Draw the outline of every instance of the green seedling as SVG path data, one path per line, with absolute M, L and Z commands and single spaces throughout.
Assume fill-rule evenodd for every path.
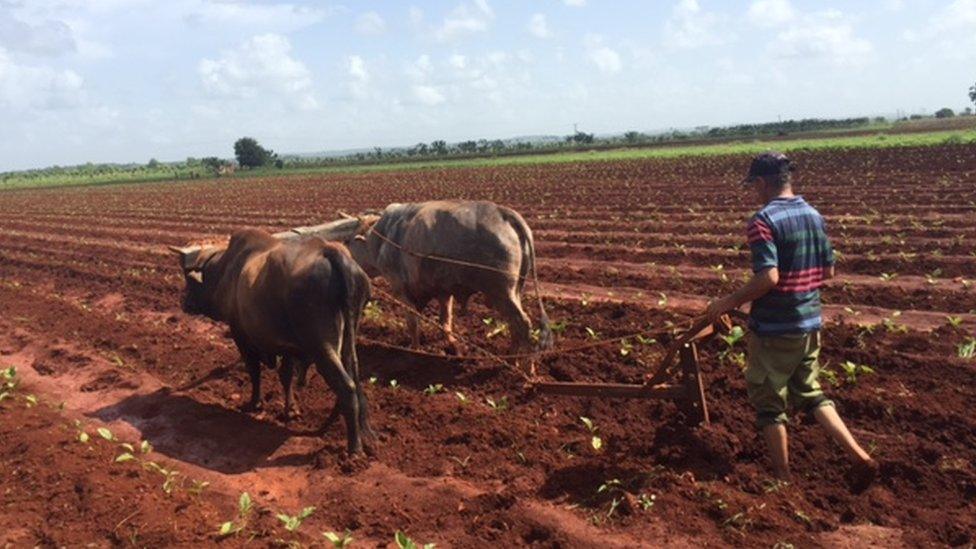
M 508 403 L 507 396 L 503 396 L 497 401 L 490 397 L 486 397 L 486 401 L 489 406 L 495 411 L 502 411 L 508 409 Z
M 116 457 L 114 461 L 117 463 L 120 463 L 133 460 L 136 458 L 131 452 L 125 452 Z
M 633 344 L 627 339 L 625 338 L 620 340 L 620 349 L 619 349 L 621 356 L 625 357 L 631 354 L 633 348 Z
M 97 429 L 97 433 L 104 439 L 108 441 L 116 441 L 114 434 L 107 428 L 102 427 Z
M 464 405 L 468 404 L 470 401 L 470 399 L 460 391 L 455 391 L 455 395 L 461 404 Z
M 32 394 L 29 394 L 24 397 L 26 402 L 25 407 L 30 408 L 36 405 L 38 401 L 36 396 Z
M 959 316 L 948 315 L 946 318 L 948 324 L 953 328 L 959 328 L 963 322 L 963 318 Z
M 587 292 L 583 292 L 581 296 L 580 301 L 581 306 L 586 307 L 589 305 L 589 300 L 591 296 Z
M 647 346 L 652 345 L 657 343 L 657 340 L 653 338 L 649 338 L 638 334 L 635 338 L 639 344 Z
M 349 530 L 346 530 L 343 534 L 339 535 L 334 532 L 324 532 L 323 535 L 332 545 L 336 549 L 343 549 L 351 545 L 354 540 Z
M 898 275 L 897 273 L 882 273 L 879 277 L 882 281 L 887 282 L 893 281 Z
M 449 458 L 459 464 L 462 469 L 466 469 L 470 463 L 471 459 L 470 455 L 462 459 L 452 456 Z
M 959 344 L 957 351 L 958 357 L 964 359 L 972 359 L 976 354 L 976 339 L 970 338 L 969 340 L 963 343 Z
M 80 443 L 86 444 L 90 441 L 90 436 L 84 431 L 80 431 L 78 435 L 78 439 Z
M 218 535 L 224 537 L 235 534 L 246 528 L 249 520 L 253 505 L 250 495 L 246 491 L 239 496 L 238 507 L 238 515 L 236 521 L 228 521 L 223 523 L 219 526 Z
M 599 486 L 597 490 L 597 494 L 608 493 L 615 491 L 621 491 L 622 482 L 618 479 L 610 479 L 605 482 Z
M 656 502 L 656 494 L 641 494 L 637 499 L 638 503 L 644 511 L 648 511 L 653 508 Z
M 868 366 L 856 364 L 850 361 L 846 361 L 840 364 L 840 366 L 844 372 L 847 383 L 856 384 L 859 378 L 863 375 L 876 373 L 874 369 Z
M 735 326 L 730 330 L 730 334 L 722 335 L 720 337 L 726 344 L 730 349 L 737 343 L 745 337 L 745 331 L 739 326 Z
M 193 480 L 190 487 L 186 490 L 195 496 L 199 496 L 209 487 L 210 483 L 206 481 Z
M 838 383 L 838 378 L 836 372 L 825 367 L 820 369 L 820 374 L 832 385 L 836 386 Z
M 141 454 L 148 454 L 153 450 L 153 446 L 147 440 L 143 440 L 140 444 L 139 449 Z
M 399 386 L 398 381 L 395 379 L 391 379 L 389 382 L 389 387 L 390 385 L 391 389 L 396 390 Z
M 402 531 L 396 531 L 394 539 L 398 549 L 435 549 L 435 543 L 430 543 L 419 545 L 410 538 Z
M 550 330 L 555 334 L 561 334 L 565 332 L 569 325 L 568 321 L 564 320 L 562 321 L 554 322 L 550 324 Z
M 299 514 L 294 517 L 284 513 L 278 513 L 276 516 L 283 524 L 286 529 L 290 532 L 294 532 L 301 526 L 302 522 L 314 513 L 316 506 L 304 507 Z
M 585 331 L 590 339 L 595 340 L 599 338 L 599 334 L 596 331 L 589 327 L 585 327 Z
M 598 434 L 598 427 L 596 427 L 590 418 L 580 416 L 580 420 L 584 425 L 591 436 L 591 445 L 595 451 L 600 451 L 603 446 L 602 438 Z
M 375 385 L 378 381 L 378 380 L 377 376 L 373 376 L 369 377 L 368 381 L 370 385 Z
M 660 307 L 666 307 L 668 303 L 668 298 L 666 294 L 662 292 L 659 292 L 659 296 L 660 296 L 656 304 Z
M 428 396 L 431 396 L 440 392 L 444 390 L 443 384 L 431 384 L 424 389 L 423 393 Z

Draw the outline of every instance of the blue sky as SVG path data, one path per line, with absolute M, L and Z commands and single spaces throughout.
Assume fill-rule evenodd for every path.
M 106 161 L 182 160 L 188 156 L 230 156 L 233 139 L 248 134 L 279 152 L 296 152 L 525 135 L 570 133 L 574 122 L 584 131 L 600 133 L 729 124 L 801 117 L 835 117 L 929 111 L 945 106 L 959 110 L 967 105 L 966 91 L 976 80 L 976 0 L 755 1 L 671 0 L 658 2 L 619 0 L 453 0 L 430 2 L 244 2 L 201 0 L 0 0 L 0 170 Z

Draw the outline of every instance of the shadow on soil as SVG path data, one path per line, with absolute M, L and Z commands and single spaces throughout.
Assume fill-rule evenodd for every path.
M 122 420 L 141 430 L 143 438 L 151 442 L 156 450 L 166 456 L 226 474 L 237 474 L 268 466 L 295 465 L 296 460 L 306 463 L 311 460 L 313 453 L 306 456 L 294 456 L 284 462 L 268 460 L 290 437 L 308 433 L 297 433 L 273 423 L 256 419 L 244 413 L 213 404 L 201 403 L 188 396 L 174 393 L 167 389 L 161 389 L 149 394 L 132 396 L 89 414 L 103 421 Z

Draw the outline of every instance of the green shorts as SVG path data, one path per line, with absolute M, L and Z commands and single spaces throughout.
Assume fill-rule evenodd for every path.
M 819 371 L 820 333 L 817 331 L 805 334 L 774 336 L 758 336 L 750 333 L 748 341 L 748 361 L 745 373 L 749 400 L 757 411 L 757 425 L 760 429 L 772 424 L 786 423 L 788 403 L 796 409 L 808 413 L 821 406 L 834 404 L 825 397 L 818 379 Z

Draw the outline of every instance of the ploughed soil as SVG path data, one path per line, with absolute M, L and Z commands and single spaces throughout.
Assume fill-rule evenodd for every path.
M 323 532 L 349 532 L 356 545 L 391 546 L 398 530 L 420 543 L 467 547 L 487 545 L 561 547 L 669 545 L 917 546 L 970 545 L 976 525 L 976 423 L 970 407 L 976 395 L 976 361 L 958 356 L 973 336 L 976 152 L 973 147 L 798 153 L 800 191 L 826 215 L 840 256 L 840 275 L 824 292 L 828 322 L 823 334 L 824 384 L 857 437 L 882 464 L 880 480 L 862 492 L 850 488 L 845 457 L 808 418 L 794 417 L 789 425 L 795 480 L 787 486 L 771 481 L 740 371 L 745 342 L 713 340 L 700 350 L 711 424 L 695 426 L 674 401 L 554 398 L 530 389 L 523 372 L 528 366 L 454 357 L 433 326 L 425 326 L 422 355 L 389 348 L 409 344 L 400 307 L 381 296 L 368 308 L 360 346 L 373 426 L 380 438 L 372 457 L 346 457 L 342 424 L 317 432 L 334 399 L 316 374 L 298 395 L 302 416 L 287 423 L 279 417 L 283 400 L 275 371 L 264 371 L 264 411 L 239 412 L 251 389 L 224 326 L 180 312 L 181 275 L 163 245 L 218 238 L 243 225 L 277 229 L 331 220 L 338 210 L 355 211 L 399 201 L 447 197 L 492 199 L 522 211 L 537 233 L 541 285 L 561 350 L 603 340 L 602 346 L 539 357 L 535 363 L 541 379 L 637 383 L 661 360 L 665 347 L 707 299 L 733 289 L 749 266 L 741 235 L 752 206 L 727 187 L 748 161 L 739 157 L 472 170 L 449 170 L 0 192 L 0 367 L 15 367 L 18 384 L 0 403 L 0 540 L 13 546 L 324 545 Z M 465 357 L 506 352 L 507 333 L 494 314 L 477 299 L 455 328 L 466 343 Z M 292 533 L 277 514 L 295 515 L 308 506 L 316 508 Z M 243 521 L 237 504 L 244 491 L 254 500 Z M 217 530 L 231 520 L 236 532 L 222 537 Z M 525 297 L 528 313 L 536 318 L 535 300 Z M 97 429 L 108 428 L 116 440 L 104 440 Z

